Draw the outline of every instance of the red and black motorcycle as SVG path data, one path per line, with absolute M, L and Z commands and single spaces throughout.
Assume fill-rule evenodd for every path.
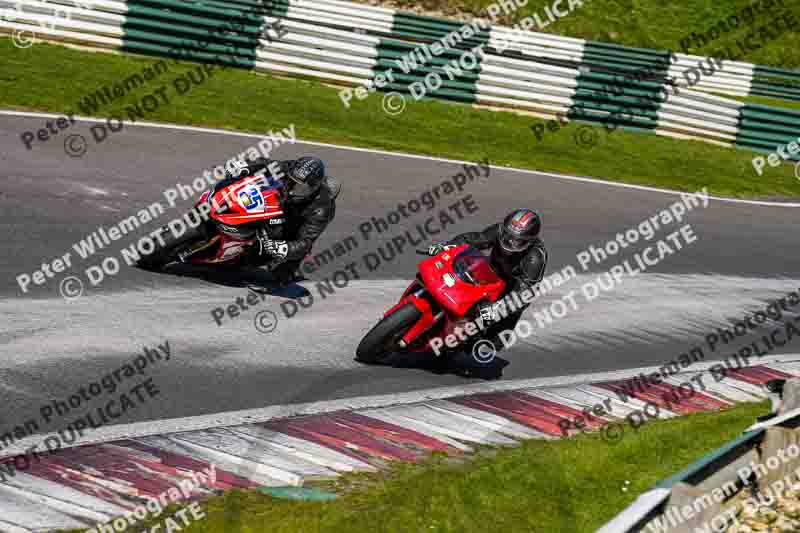
M 181 225 L 168 225 L 161 228 L 161 239 L 156 239 L 156 246 L 153 252 L 139 259 L 138 266 L 151 270 L 158 270 L 170 263 L 178 261 L 194 265 L 204 265 L 224 267 L 245 267 L 249 261 L 258 255 L 260 244 L 256 235 L 256 230 L 266 226 L 271 239 L 282 240 L 285 220 L 282 202 L 283 192 L 283 183 L 268 176 L 248 176 L 229 183 L 221 182 L 213 189 L 203 193 L 190 213 L 181 220 Z
M 468 321 L 467 317 L 480 301 L 495 302 L 500 298 L 507 284 L 493 269 L 488 258 L 474 247 L 464 244 L 446 250 L 419 263 L 419 273 L 404 293 L 398 304 L 385 313 L 383 319 L 369 331 L 360 343 L 356 351 L 356 359 L 365 363 L 376 363 L 389 353 L 435 351 L 431 341 L 444 339 L 459 327 L 463 327 Z

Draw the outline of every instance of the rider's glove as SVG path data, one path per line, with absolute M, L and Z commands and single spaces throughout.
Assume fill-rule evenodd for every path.
M 228 177 L 233 178 L 238 178 L 250 174 L 251 170 L 249 166 L 242 160 L 231 160 L 226 168 L 226 173 Z
M 485 324 L 489 324 L 495 322 L 500 318 L 497 310 L 495 304 L 489 303 L 479 303 L 478 306 L 480 317 Z
M 437 255 L 443 251 L 455 247 L 455 245 L 448 244 L 443 242 L 444 243 L 436 243 L 429 246 L 428 253 L 431 257 Z
M 288 245 L 286 241 L 266 240 L 262 241 L 262 245 L 264 252 L 270 255 L 275 258 L 282 260 L 285 260 L 288 253 Z
M 261 247 L 260 252 L 263 255 L 269 255 L 277 259 L 284 260 L 288 253 L 288 245 L 286 241 L 272 240 L 269 236 L 267 231 L 262 229 L 258 231 L 257 236 Z

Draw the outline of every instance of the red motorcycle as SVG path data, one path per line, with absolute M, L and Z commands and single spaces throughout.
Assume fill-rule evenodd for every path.
M 442 346 L 442 340 L 469 322 L 467 317 L 480 301 L 496 302 L 503 293 L 506 283 L 493 269 L 488 258 L 474 247 L 464 244 L 446 250 L 419 263 L 419 273 L 404 293 L 398 304 L 386 312 L 382 320 L 370 330 L 360 343 L 356 351 L 356 359 L 365 363 L 377 363 L 388 353 L 435 351 L 433 341 L 438 342 L 438 349 Z M 428 255 L 422 250 L 417 253 Z
M 138 266 L 151 270 L 158 270 L 175 261 L 197 265 L 237 267 L 246 266 L 249 260 L 257 256 L 260 244 L 256 235 L 257 229 L 267 226 L 271 239 L 282 240 L 285 220 L 282 203 L 283 187 L 281 182 L 265 176 L 248 176 L 232 182 L 224 180 L 213 189 L 204 192 L 188 215 L 161 228 L 161 240 L 157 239 L 154 251 L 138 260 Z

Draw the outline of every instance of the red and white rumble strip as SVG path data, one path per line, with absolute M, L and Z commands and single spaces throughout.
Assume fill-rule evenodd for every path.
M 486 383 L 400 394 L 272 407 L 223 414 L 101 428 L 71 448 L 33 457 L 23 452 L 45 436 L 28 437 L 5 450 L 0 462 L 0 531 L 15 533 L 91 527 L 127 513 L 186 479 L 207 480 L 184 498 L 188 501 L 204 498 L 219 490 L 268 486 L 301 486 L 306 481 L 335 476 L 342 472 L 376 470 L 392 461 L 419 462 L 434 450 L 463 455 L 479 444 L 510 445 L 527 438 L 559 438 L 579 431 L 616 429 L 608 434 L 609 441 L 653 418 L 665 418 L 728 407 L 736 403 L 767 398 L 764 384 L 771 379 L 800 376 L 800 354 L 763 357 L 756 366 L 738 368 L 712 361 L 699 363 L 661 380 L 648 380 L 657 367 L 585 375 Z M 215 478 L 197 476 L 213 466 Z

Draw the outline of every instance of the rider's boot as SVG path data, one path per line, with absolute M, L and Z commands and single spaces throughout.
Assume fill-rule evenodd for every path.
M 299 270 L 299 262 L 295 261 L 290 261 L 282 263 L 273 269 L 271 273 L 278 285 L 284 287 L 297 282 L 306 280 L 306 279 Z

